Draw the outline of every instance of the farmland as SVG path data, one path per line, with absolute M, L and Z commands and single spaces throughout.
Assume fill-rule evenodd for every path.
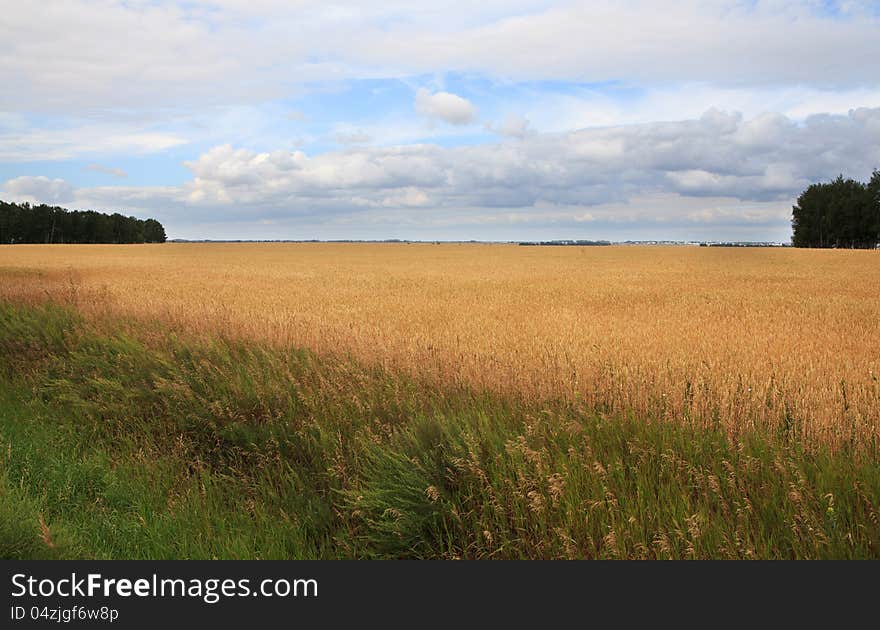
M 872 443 L 880 436 L 880 334 L 880 260 L 874 252 L 655 248 L 576 248 L 559 250 L 470 245 L 174 244 L 131 248 L 88 246 L 67 248 L 21 247 L 0 249 L 0 266 L 18 274 L 4 283 L 4 294 L 69 295 L 90 318 L 121 315 L 162 322 L 178 330 L 310 349 L 320 354 L 349 354 L 360 362 L 403 371 L 444 384 L 461 384 L 534 399 L 564 397 L 608 410 L 657 415 L 684 422 L 719 423 L 734 434 L 749 428 L 773 428 L 789 419 L 807 440 L 837 445 L 845 441 Z
M 878 440 L 880 436 L 880 260 L 876 252 L 662 247 L 544 248 L 466 244 L 276 244 L 103 245 L 0 247 L 3 470 L 9 512 L 0 514 L 0 550 L 7 556 L 202 557 L 875 557 L 880 555 Z

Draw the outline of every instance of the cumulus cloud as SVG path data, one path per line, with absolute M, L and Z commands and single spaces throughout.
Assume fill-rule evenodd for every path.
M 421 114 L 432 119 L 438 119 L 454 125 L 464 125 L 474 121 L 477 113 L 476 107 L 466 99 L 448 92 L 440 92 L 432 93 L 423 87 L 416 92 L 415 103 L 416 110 Z
M 770 114 L 746 120 L 740 114 L 711 110 L 696 120 L 594 129 L 555 134 L 530 134 L 518 141 L 487 145 L 449 147 L 414 145 L 395 147 L 362 147 L 308 157 L 303 152 L 256 152 L 227 145 L 214 148 L 186 165 L 195 175 L 187 190 L 189 202 L 283 207 L 291 211 L 323 208 L 329 211 L 384 206 L 416 190 L 430 200 L 431 207 L 524 208 L 543 203 L 586 206 L 617 201 L 653 191 L 696 197 L 728 197 L 746 201 L 789 200 L 811 182 L 836 176 L 840 172 L 864 178 L 880 163 L 880 108 L 855 110 L 846 116 L 813 116 L 800 125 L 783 116 Z
M 80 160 L 91 170 L 122 178 L 125 172 L 108 166 L 120 157 L 167 153 L 177 164 L 184 144 L 203 152 L 185 164 L 193 176 L 186 184 L 160 187 L 79 187 L 57 179 L 26 177 L 7 181 L 1 191 L 6 198 L 163 212 L 171 221 L 222 220 L 238 225 L 307 220 L 309 225 L 400 224 L 523 226 L 678 221 L 692 225 L 755 225 L 783 221 L 793 196 L 810 182 L 843 174 L 865 178 L 880 162 L 880 75 L 873 70 L 880 55 L 880 18 L 874 1 L 820 2 L 816 0 L 687 0 L 670 4 L 644 0 L 549 3 L 543 0 L 486 0 L 482 2 L 414 3 L 257 0 L 71 0 L 61 3 L 10 3 L 0 24 L 0 162 Z M 424 84 L 427 76 L 455 82 L 454 92 L 407 88 Z
M 6 181 L 0 188 L 4 197 L 8 200 L 21 202 L 42 203 L 64 203 L 74 198 L 74 187 L 62 179 L 53 179 L 43 176 L 21 176 Z
M 530 221 L 551 222 L 562 215 L 578 221 L 679 220 L 693 223 L 728 222 L 739 212 L 743 221 L 787 216 L 792 199 L 810 183 L 835 177 L 839 173 L 865 179 L 880 163 L 880 109 L 857 109 L 846 115 L 814 115 L 801 124 L 774 113 L 747 119 L 736 113 L 710 110 L 698 119 L 582 130 L 564 133 L 532 133 L 518 139 L 483 145 L 445 147 L 432 144 L 356 147 L 309 156 L 299 150 L 262 152 L 226 145 L 216 146 L 186 164 L 193 178 L 182 186 L 75 189 L 65 182 L 44 177 L 20 177 L 4 183 L 3 191 L 19 199 L 59 202 L 70 199 L 100 207 L 131 206 L 148 208 L 163 207 L 170 216 L 211 216 L 215 220 L 252 220 L 305 217 L 322 224 L 348 217 L 397 210 L 409 212 L 407 221 L 458 216 L 461 225 L 494 217 L 528 216 Z M 661 211 L 633 213 L 634 199 L 678 199 Z M 717 209 L 719 199 L 727 201 L 722 212 Z M 758 206 L 763 214 L 746 215 Z
M 842 112 L 855 105 L 880 106 L 880 76 L 872 70 L 880 53 L 876 2 L 835 2 L 833 15 L 817 0 L 723 0 L 658 3 L 648 0 L 547 3 L 539 0 L 433 3 L 341 2 L 261 0 L 121 1 L 70 0 L 62 3 L 11 3 L 0 22 L 0 84 L 0 161 L 27 161 L 72 159 L 105 160 L 109 155 L 162 152 L 189 142 L 205 147 L 225 142 L 268 148 L 284 123 L 305 122 L 305 115 L 290 107 L 304 96 L 363 79 L 418 81 L 415 76 L 456 74 L 500 83 L 554 80 L 568 85 L 622 85 L 639 91 L 619 99 L 608 90 L 536 100 L 533 107 L 510 107 L 527 113 L 533 128 L 546 131 L 697 116 L 709 104 L 754 114 L 769 108 L 799 119 L 818 111 Z M 432 134 L 471 131 L 464 123 L 476 121 L 476 109 L 462 88 L 458 93 L 419 91 L 415 109 L 432 120 L 453 123 L 432 127 Z M 513 119 L 495 123 L 492 132 L 517 138 L 529 130 Z M 357 121 L 375 141 L 387 144 L 425 137 L 424 128 L 402 140 L 389 139 L 370 128 L 376 121 Z M 484 116 L 495 107 L 481 96 L 473 98 Z M 323 139 L 333 134 L 324 128 L 303 133 Z M 259 109 L 268 104 L 278 107 L 263 121 Z M 407 126 L 397 111 L 388 115 L 398 126 Z M 241 110 L 241 115 L 218 117 L 219 110 Z M 322 117 L 309 108 L 312 125 Z

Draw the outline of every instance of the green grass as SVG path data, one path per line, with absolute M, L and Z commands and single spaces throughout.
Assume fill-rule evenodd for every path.
M 541 405 L 460 389 L 442 389 L 401 376 L 297 350 L 287 352 L 221 339 L 211 341 L 177 338 L 157 327 L 138 333 L 130 322 L 99 330 L 66 306 L 0 306 L 0 558 L 880 558 L 880 459 L 875 452 L 827 452 L 770 436 L 750 435 L 734 443 L 721 433 L 640 418 L 608 417 L 562 402 Z

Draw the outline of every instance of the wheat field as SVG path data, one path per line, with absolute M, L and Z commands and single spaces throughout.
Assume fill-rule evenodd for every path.
M 410 373 L 442 385 L 460 385 L 538 400 L 559 398 L 575 400 L 599 411 L 665 419 L 702 426 L 720 426 L 734 436 L 754 430 L 796 433 L 804 442 L 831 446 L 876 444 L 880 433 L 880 254 L 868 251 L 662 247 L 531 247 L 467 244 L 170 243 L 161 245 L 15 246 L 0 248 L 0 298 L 35 300 L 51 297 L 71 300 L 94 321 L 122 316 L 163 323 L 181 331 L 303 347 L 325 355 L 349 355 L 367 364 Z

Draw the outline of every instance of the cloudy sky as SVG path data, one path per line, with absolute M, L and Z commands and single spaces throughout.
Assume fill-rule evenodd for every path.
M 880 161 L 880 1 L 760 0 L 542 2 L 527 0 L 430 2 L 299 0 L 47 0 L 37 3 L 3 0 L 0 31 L 0 198 L 157 217 L 173 238 L 382 238 L 507 240 L 548 238 L 789 240 L 792 200 L 811 182 L 843 175 L 865 180 Z

